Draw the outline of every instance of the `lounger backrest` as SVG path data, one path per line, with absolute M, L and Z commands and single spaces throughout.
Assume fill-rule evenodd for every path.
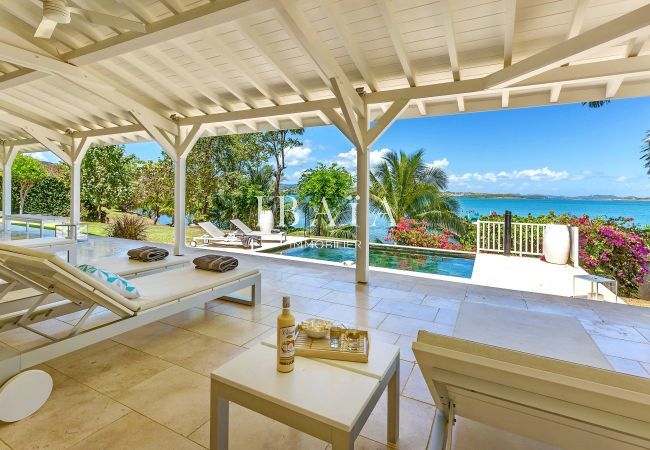
M 123 317 L 131 316 L 140 309 L 138 304 L 124 297 L 53 254 L 6 244 L 0 244 L 0 277 L 8 281 L 14 281 L 42 291 L 48 291 L 59 295 L 68 300 L 88 304 L 97 304 Z
M 650 380 L 607 370 L 586 366 L 431 333 L 420 330 L 417 341 L 413 343 L 413 351 L 438 408 L 446 408 L 450 397 L 462 390 L 465 401 L 472 395 L 482 395 L 494 399 L 494 406 L 500 403 L 518 404 L 548 413 L 560 415 L 602 427 L 627 433 L 650 443 Z M 457 413 L 461 415 L 462 406 L 457 404 Z
M 222 230 L 217 227 L 211 222 L 199 222 L 198 225 L 202 228 L 209 234 L 213 237 L 216 238 L 224 237 L 226 236 L 223 232 Z
M 231 223 L 237 228 L 246 234 L 250 234 L 254 231 L 238 219 L 231 219 Z

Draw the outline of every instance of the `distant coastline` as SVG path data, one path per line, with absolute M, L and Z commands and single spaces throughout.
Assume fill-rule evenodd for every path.
M 650 201 L 650 197 L 643 197 L 629 196 L 623 197 L 612 195 L 599 195 L 577 196 L 557 196 L 537 194 L 509 194 L 483 193 L 461 192 L 449 192 L 450 195 L 456 197 L 494 199 L 536 199 L 559 200 L 568 200 L 619 201 Z

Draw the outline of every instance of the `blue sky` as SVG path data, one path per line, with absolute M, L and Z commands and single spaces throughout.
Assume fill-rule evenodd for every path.
M 565 195 L 604 194 L 650 196 L 650 181 L 639 159 L 642 140 L 650 126 L 650 97 L 615 101 L 599 109 L 590 109 L 578 104 L 399 120 L 376 143 L 371 150 L 371 163 L 379 161 L 384 153 L 390 150 L 404 150 L 408 152 L 425 149 L 427 163 L 440 165 L 448 172 L 452 191 Z M 303 147 L 289 151 L 287 181 L 296 181 L 301 171 L 314 165 L 319 161 L 337 162 L 354 171 L 355 160 L 351 144 L 332 126 L 306 129 Z M 127 145 L 127 150 L 144 159 L 158 158 L 160 147 L 155 142 Z

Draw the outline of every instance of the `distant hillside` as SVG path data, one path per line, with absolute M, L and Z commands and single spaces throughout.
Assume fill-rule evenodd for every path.
M 457 197 L 484 198 L 513 199 L 549 199 L 572 200 L 585 200 L 620 201 L 624 200 L 633 201 L 650 201 L 650 198 L 646 197 L 627 196 L 623 197 L 614 195 L 598 195 L 576 196 L 557 196 L 537 194 L 514 194 L 508 193 L 504 194 L 498 193 L 483 193 L 461 192 L 449 192 L 450 195 Z

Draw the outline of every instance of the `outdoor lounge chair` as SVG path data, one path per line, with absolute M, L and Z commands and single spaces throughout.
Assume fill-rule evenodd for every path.
M 250 301 L 231 299 L 252 305 L 260 304 L 261 276 L 258 270 L 242 267 L 223 273 L 199 270 L 191 266 L 140 277 L 130 282 L 141 292 L 138 299 L 128 299 L 52 254 L 0 244 L 0 275 L 7 283 L 0 293 L 3 297 L 15 289 L 31 288 L 38 293 L 28 307 L 15 302 L 0 302 L 0 332 L 18 328 L 27 329 L 52 340 L 45 345 L 21 352 L 0 346 L 0 384 L 5 383 L 0 389 L 0 421 L 15 421 L 32 414 L 48 399 L 51 388 L 51 378 L 42 371 L 24 370 L 52 359 L 193 307 L 201 306 L 208 301 L 248 288 L 251 294 Z M 33 328 L 34 324 L 79 311 L 85 312 L 65 336 L 54 337 Z M 115 321 L 94 328 L 84 329 L 84 323 L 99 306 L 116 314 Z
M 204 245 L 215 244 L 238 246 L 243 246 L 242 240 L 233 235 L 225 233 L 211 222 L 199 222 L 198 225 L 207 233 L 199 237 L 194 237 L 190 242 L 190 247 L 197 247 L 200 242 Z
M 260 231 L 254 231 L 249 227 L 238 219 L 231 219 L 231 223 L 242 233 L 246 235 L 259 236 L 264 241 L 278 241 L 282 243 L 286 241 L 286 235 L 284 232 L 272 233 L 263 233 Z
M 76 262 L 76 248 L 77 242 L 75 239 L 71 239 L 58 237 L 38 237 L 40 238 L 24 239 L 16 239 L 8 241 L 3 241 L 2 243 L 16 246 L 24 248 L 38 249 L 38 250 L 50 252 L 67 252 L 67 258 L 69 262 L 74 263 Z
M 637 450 L 650 448 L 650 380 L 629 375 L 454 338 L 420 331 L 412 348 L 437 409 L 429 449 L 451 449 L 455 415 L 563 448 L 599 450 Z

